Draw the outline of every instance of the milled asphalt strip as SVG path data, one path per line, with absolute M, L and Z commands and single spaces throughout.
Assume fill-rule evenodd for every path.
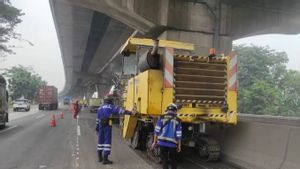
M 202 168 L 203 169 L 210 169 L 208 168 L 207 167 L 196 162 L 188 158 L 183 158 L 186 160 L 194 164 L 195 165 L 196 165 Z
M 4 130 L 0 131 L 0 134 L 6 132 L 15 128 L 19 126 L 17 125 L 10 127 Z

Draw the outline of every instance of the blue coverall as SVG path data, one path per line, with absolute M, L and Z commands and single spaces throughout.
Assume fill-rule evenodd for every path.
M 168 111 L 166 115 L 162 116 L 157 122 L 156 126 L 155 127 L 155 133 L 158 139 L 158 140 L 157 144 L 160 146 L 162 162 L 163 164 L 163 169 L 168 169 L 169 167 L 169 161 L 170 161 L 172 169 L 176 169 L 177 168 L 176 159 L 176 149 L 178 145 L 178 140 L 179 142 L 182 138 L 182 126 L 180 120 L 176 118 L 176 114 L 172 111 Z
M 117 106 L 110 104 L 105 103 L 105 104 L 98 108 L 97 113 L 96 125 L 96 129 L 98 132 L 98 140 L 97 151 L 107 157 L 111 152 L 111 144 L 112 132 L 112 128 L 111 124 L 107 124 L 105 125 L 101 124 L 101 120 L 105 119 L 109 119 L 112 115 L 118 115 L 122 113 L 123 113 L 123 109 Z

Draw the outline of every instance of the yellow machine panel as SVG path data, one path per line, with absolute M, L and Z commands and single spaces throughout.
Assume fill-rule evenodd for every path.
M 141 73 L 134 78 L 131 78 L 128 82 L 126 97 L 125 108 L 127 109 L 131 109 L 136 106 L 138 112 L 143 115 L 161 115 L 162 101 L 162 71 L 158 70 L 148 70 L 142 73 Z
M 133 116 L 127 115 L 124 116 L 123 125 L 123 138 L 129 139 L 133 137 L 134 133 L 138 118 Z

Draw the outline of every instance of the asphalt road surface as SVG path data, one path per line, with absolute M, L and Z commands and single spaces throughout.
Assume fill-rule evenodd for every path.
M 154 163 L 148 158 L 144 152 L 131 149 L 121 137 L 119 128 L 114 128 L 113 135 L 112 154 L 109 158 L 114 161 L 114 165 L 104 166 L 97 162 L 96 149 L 97 138 L 94 130 L 95 126 L 95 118 L 96 114 L 85 111 L 81 112 L 78 119 L 73 119 L 71 113 L 65 107 L 55 111 L 41 111 L 34 109 L 29 112 L 18 112 L 23 114 L 14 114 L 14 119 L 8 123 L 7 127 L 0 131 L 0 169 L 103 169 L 145 169 L 160 168 L 160 165 Z M 195 156 L 184 156 L 179 163 L 179 168 L 216 169 L 234 169 L 225 163 L 206 163 L 199 161 Z M 56 118 L 56 127 L 50 128 L 50 120 L 53 113 Z M 59 118 L 59 111 L 64 112 L 64 119 Z

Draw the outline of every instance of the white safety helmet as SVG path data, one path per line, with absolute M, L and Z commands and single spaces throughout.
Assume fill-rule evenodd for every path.
M 167 107 L 166 111 L 170 111 L 169 110 L 173 111 L 177 111 L 178 109 L 177 105 L 173 103 L 170 103 Z

